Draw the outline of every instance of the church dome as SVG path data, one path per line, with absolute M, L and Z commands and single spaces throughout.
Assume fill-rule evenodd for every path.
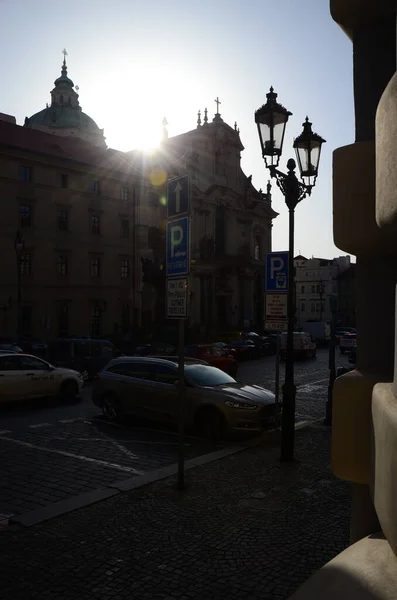
M 103 130 L 99 128 L 93 119 L 83 112 L 79 104 L 79 97 L 73 82 L 67 75 L 66 56 L 66 51 L 64 51 L 64 60 L 62 65 L 61 76 L 54 81 L 55 86 L 51 93 L 51 105 L 30 117 L 25 119 L 24 127 L 35 129 L 62 136 L 82 139 L 100 147 L 106 147 L 105 139 L 103 134 Z

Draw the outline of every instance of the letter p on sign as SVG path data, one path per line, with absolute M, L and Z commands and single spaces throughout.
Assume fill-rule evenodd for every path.
M 282 257 L 272 257 L 270 260 L 270 279 L 274 280 L 276 276 L 275 274 L 279 271 L 283 270 L 284 266 L 284 261 Z
M 175 257 L 175 250 L 181 243 L 183 239 L 183 231 L 182 227 L 178 226 L 175 226 L 171 228 L 171 236 L 170 245 L 171 257 Z

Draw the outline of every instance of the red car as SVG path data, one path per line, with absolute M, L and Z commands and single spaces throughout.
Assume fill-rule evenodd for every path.
M 233 377 L 237 376 L 238 368 L 237 361 L 226 351 L 216 345 L 208 344 L 199 344 L 197 345 L 190 345 L 185 348 L 185 356 L 188 358 L 194 358 L 206 361 L 212 366 L 216 367 L 227 373 Z

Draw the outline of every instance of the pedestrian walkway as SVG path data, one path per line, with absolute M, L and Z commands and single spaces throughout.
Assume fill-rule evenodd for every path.
M 149 486 L 108 499 L 88 507 L 30 528 L 0 531 L 0 599 L 15 600 L 38 597 L 42 600 L 103 600 L 123 598 L 145 600 L 284 600 L 316 570 L 348 545 L 349 496 L 347 484 L 334 478 L 329 467 L 330 432 L 318 423 L 296 431 L 296 455 L 299 460 L 291 464 L 280 464 L 274 433 L 271 444 L 253 447 L 220 460 L 187 471 L 188 490 L 181 492 L 176 491 L 174 478 L 159 481 Z

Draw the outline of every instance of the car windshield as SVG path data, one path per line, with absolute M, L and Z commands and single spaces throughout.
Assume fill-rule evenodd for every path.
M 196 364 L 194 365 L 185 365 L 185 374 L 195 385 L 212 387 L 235 383 L 237 381 L 224 372 L 217 368 L 205 365 L 200 365 Z

